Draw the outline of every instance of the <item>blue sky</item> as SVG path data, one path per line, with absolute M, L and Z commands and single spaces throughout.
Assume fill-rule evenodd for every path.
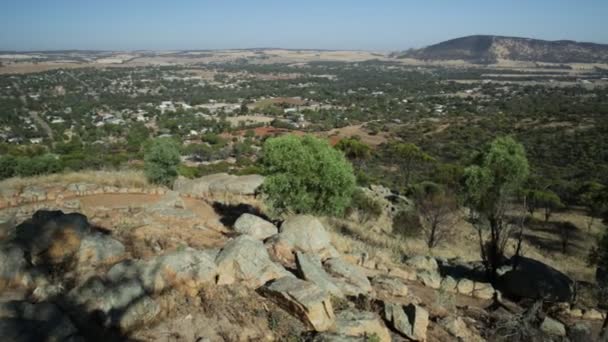
M 493 34 L 530 37 L 553 40 L 562 39 L 608 43 L 608 0 L 422 0 L 418 1 L 398 0 L 324 0 L 291 1 L 287 0 L 177 0 L 171 1 L 149 0 L 0 0 L 0 50 L 95 49 L 112 50 L 159 49 L 208 49 L 261 47 L 396 50 L 424 46 L 452 38 L 474 34 Z

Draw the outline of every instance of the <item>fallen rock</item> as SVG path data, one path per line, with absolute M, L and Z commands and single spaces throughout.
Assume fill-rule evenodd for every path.
M 583 317 L 583 312 L 581 309 L 577 308 L 572 308 L 574 309 L 567 310 L 566 313 L 571 317 L 575 318 L 579 318 L 579 319 Z
M 546 316 L 542 323 L 541 322 L 540 330 L 550 335 L 557 336 L 566 336 L 566 330 L 564 324 L 550 317 Z
M 391 342 L 391 339 L 389 331 L 374 313 L 355 310 L 346 310 L 336 314 L 336 333 L 339 335 L 351 337 L 363 337 L 370 338 L 374 335 L 377 339 L 373 341 Z
M 77 340 L 78 331 L 68 317 L 55 305 L 47 302 L 33 304 L 23 301 L 0 302 L 0 335 L 3 341 L 65 341 L 70 338 Z
M 329 234 L 321 223 L 316 217 L 308 215 L 297 215 L 291 217 L 284 221 L 280 228 L 280 233 L 267 241 L 269 251 L 274 259 L 287 267 L 295 268 L 295 252 L 299 251 L 307 253 L 312 253 L 318 256 L 323 260 L 333 257 L 337 257 L 340 255 L 331 244 L 331 238 Z
M 61 295 L 64 291 L 64 287 L 60 284 L 55 284 L 45 283 L 37 286 L 32 293 L 31 298 L 37 302 L 41 302 L 53 300 L 54 297 Z
M 408 338 L 414 341 L 425 341 L 429 320 L 429 315 L 426 310 L 416 305 L 412 304 L 405 306 L 398 304 L 389 304 L 385 303 L 384 310 L 384 318 L 393 328 Z
M 408 258 L 405 262 L 406 265 L 417 270 L 422 270 L 432 272 L 438 272 L 439 268 L 438 264 L 435 258 L 428 256 L 413 256 L 415 257 Z
M 344 295 L 338 286 L 333 281 L 323 268 L 321 261 L 317 256 L 299 252 L 296 253 L 298 267 L 303 279 L 314 283 L 323 290 L 336 297 L 343 299 Z
M 259 240 L 263 240 L 269 237 L 278 233 L 277 227 L 273 224 L 257 216 L 246 213 L 240 216 L 234 224 L 234 230 L 242 234 L 246 234 L 251 236 Z
M 340 258 L 333 258 L 326 261 L 324 265 L 329 273 L 333 276 L 338 277 L 336 284 L 338 285 L 344 294 L 352 296 L 357 296 L 361 294 L 367 294 L 372 292 L 373 288 L 364 271 L 357 266 L 349 263 Z
M 77 254 L 77 258 L 79 266 L 85 265 L 92 266 L 111 264 L 118 262 L 125 255 L 125 248 L 123 244 L 107 235 L 99 233 L 93 233 L 85 236 L 82 240 Z
M 126 280 L 115 283 L 105 282 L 95 277 L 90 279 L 82 285 L 71 290 L 68 294 L 68 304 L 71 310 L 81 315 L 83 312 L 94 317 L 97 320 L 106 328 L 118 328 L 125 332 L 131 331 L 136 328 L 149 324 L 157 318 L 161 311 L 161 307 L 155 300 L 148 296 L 144 288 L 140 282 L 136 280 Z
M 454 293 L 458 292 L 458 291 L 457 287 L 458 283 L 454 278 L 450 276 L 447 276 L 442 279 L 441 283 L 440 288 L 442 291 L 450 293 Z
M 458 293 L 464 295 L 471 296 L 474 290 L 474 282 L 468 279 L 460 279 L 458 282 L 457 289 Z
M 398 278 L 384 275 L 380 275 L 373 278 L 371 283 L 373 287 L 377 292 L 384 293 L 390 296 L 401 297 L 407 297 L 408 293 L 408 287 Z
M 398 277 L 402 279 L 412 281 L 417 279 L 417 274 L 415 271 L 411 270 L 406 270 L 402 268 L 398 267 L 390 267 L 388 271 L 388 275 Z
M 34 287 L 34 278 L 27 262 L 24 256 L 25 252 L 21 247 L 13 243 L 2 243 L 0 246 L 0 290 L 1 290 L 7 287 L 17 287 L 30 288 Z
M 187 219 L 196 217 L 195 213 L 185 207 L 185 203 L 181 197 L 179 192 L 175 191 L 167 191 L 161 198 L 158 202 L 148 205 L 144 208 L 147 213 L 157 215 L 164 218 L 172 218 Z
M 441 276 L 435 271 L 429 271 L 423 270 L 425 271 L 418 272 L 417 275 L 419 281 L 425 286 L 435 289 L 439 289 L 441 286 Z
M 174 182 L 174 190 L 180 193 L 196 197 L 201 197 L 210 194 L 214 194 L 229 193 L 241 195 L 254 195 L 258 188 L 264 183 L 264 177 L 259 175 L 255 175 L 237 176 L 224 173 L 219 173 L 191 180 L 181 177 Z
M 585 311 L 582 318 L 585 320 L 601 320 L 605 317 L 602 314 L 602 313 L 595 309 L 590 309 Z
M 569 338 L 570 342 L 585 342 L 592 341 L 593 339 L 591 327 L 589 324 L 582 322 L 576 322 L 573 326 L 569 327 L 567 334 L 568 338 Z
M 494 295 L 495 291 L 492 285 L 488 283 L 476 282 L 475 281 L 472 295 L 473 297 L 481 299 L 492 299 Z
M 217 284 L 222 285 L 231 284 L 237 281 L 241 282 L 247 286 L 252 288 L 256 288 L 271 280 L 291 276 L 291 274 L 271 260 L 262 242 L 247 235 L 241 235 L 226 244 L 217 256 L 216 261 L 218 272 Z
M 455 316 L 450 316 L 441 320 L 439 323 L 443 328 L 456 337 L 461 341 L 474 342 L 483 342 L 485 341 L 477 332 L 470 329 L 461 317 Z
M 154 293 L 159 293 L 168 288 L 175 288 L 181 290 L 187 294 L 192 296 L 196 294 L 200 288 L 206 284 L 214 283 L 217 272 L 217 267 L 212 256 L 203 251 L 188 248 L 181 251 L 177 251 L 160 256 L 147 261 L 137 260 L 127 260 L 113 266 L 108 272 L 106 276 L 112 283 L 135 281 L 142 285 L 147 292 Z
M 55 265 L 70 261 L 73 256 L 78 252 L 82 239 L 91 232 L 90 226 L 86 216 L 76 213 L 65 214 L 60 211 L 51 211 L 41 210 L 34 213 L 31 220 L 24 222 L 17 228 L 16 241 L 23 246 L 29 254 L 31 262 L 35 265 Z
M 294 277 L 283 277 L 260 289 L 263 295 L 269 298 L 289 312 L 300 319 L 311 328 L 317 331 L 327 331 L 333 326 L 335 318 L 329 294 L 322 290 L 317 286 L 311 282 L 298 279 Z
M 16 216 L 14 212 L 2 212 L 0 215 L 0 240 L 5 240 L 14 237 L 15 233 L 16 223 L 16 219 L 15 221 Z
M 496 284 L 497 288 L 505 295 L 515 298 L 525 298 L 538 299 L 542 298 L 548 301 L 559 302 L 571 302 L 575 296 L 575 282 L 563 273 L 539 261 L 529 258 L 523 257 L 519 257 L 517 269 L 509 271 L 498 277 Z

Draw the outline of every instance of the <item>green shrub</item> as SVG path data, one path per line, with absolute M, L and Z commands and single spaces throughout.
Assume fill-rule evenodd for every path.
M 160 138 L 152 141 L 146 150 L 144 158 L 145 164 L 144 170 L 147 178 L 151 183 L 160 184 L 167 186 L 171 186 L 173 182 L 177 177 L 178 173 L 177 168 L 180 163 L 180 150 L 178 144 L 173 140 L 164 138 Z
M 184 165 L 179 165 L 178 168 L 178 174 L 181 176 L 191 179 L 195 178 L 200 177 L 200 172 L 199 168 L 195 167 L 191 167 Z
M 15 168 L 17 159 L 12 156 L 8 155 L 6 156 L 0 157 L 0 179 L 3 179 L 13 177 L 15 174 Z
M 392 229 L 393 227 L 393 233 L 407 238 L 414 237 L 421 237 L 423 233 L 423 228 L 421 224 L 420 219 L 418 215 L 415 211 L 407 210 L 402 210 L 397 213 L 393 219 Z
M 333 148 L 325 141 L 308 135 L 301 137 L 286 135 L 276 138 L 267 139 L 263 147 L 263 155 L 261 164 L 268 175 L 263 186 L 263 190 L 268 204 L 277 214 L 286 212 L 341 215 L 351 202 L 351 197 L 355 189 L 355 178 L 352 166 L 346 159 L 342 153 Z
M 20 157 L 15 159 L 14 172 L 14 176 L 28 177 L 47 174 L 56 173 L 62 171 L 63 168 L 60 160 L 53 155 L 48 154 L 34 157 Z
M 348 210 L 349 213 L 357 212 L 361 222 L 365 222 L 369 221 L 373 219 L 377 219 L 382 213 L 382 204 L 377 200 L 365 194 L 363 190 L 358 189 L 353 193 L 351 205 Z

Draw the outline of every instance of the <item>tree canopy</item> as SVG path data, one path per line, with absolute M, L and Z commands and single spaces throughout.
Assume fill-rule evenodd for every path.
M 333 148 L 325 141 L 309 135 L 301 137 L 293 135 L 287 135 L 279 137 L 268 139 L 263 146 L 263 155 L 261 163 L 267 175 L 263 188 L 269 206 L 278 213 L 288 212 L 339 215 L 349 206 L 355 187 L 355 178 L 352 166 L 346 159 L 343 153 Z

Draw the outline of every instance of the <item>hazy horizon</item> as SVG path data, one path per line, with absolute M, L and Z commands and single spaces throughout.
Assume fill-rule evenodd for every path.
M 329 3 L 315 0 L 304 3 L 270 0 L 251 2 L 233 0 L 220 2 L 184 0 L 170 2 L 154 0 L 133 0 L 128 2 L 115 0 L 93 1 L 60 0 L 55 1 L 26 0 L 6 4 L 0 14 L 0 51 L 98 50 L 103 51 L 170 50 L 211 50 L 264 48 L 391 51 L 422 47 L 458 37 L 479 34 L 523 37 L 550 40 L 571 40 L 585 42 L 608 43 L 608 32 L 603 21 L 608 13 L 608 2 L 593 0 L 574 2 L 561 0 L 555 1 L 541 0 L 533 2 L 517 0 L 506 3 L 475 1 L 449 2 L 434 0 L 425 2 L 386 0 L 373 2 L 340 0 Z

